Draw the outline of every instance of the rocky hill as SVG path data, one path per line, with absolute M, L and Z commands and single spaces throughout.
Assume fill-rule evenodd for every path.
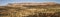
M 60 4 L 54 3 L 54 2 L 48 2 L 48 3 L 13 3 L 12 5 L 11 3 L 6 6 L 0 6 L 0 17 L 34 17 L 35 16 L 35 17 L 42 17 L 42 15 L 47 17 L 51 17 L 52 16 L 53 17 L 55 16 L 54 14 L 56 14 L 59 15 L 60 12 Z M 42 14 L 41 16 L 40 14 Z M 45 14 L 45 15 L 44 15 Z M 51 15 L 51 16 L 50 15 Z M 53 15 L 53 16 L 52 15 Z M 57 16 L 58 17 L 58 16 Z

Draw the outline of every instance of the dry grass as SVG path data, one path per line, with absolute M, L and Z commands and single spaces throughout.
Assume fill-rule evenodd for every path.
M 45 17 L 50 17 L 53 16 L 53 17 L 56 16 L 58 14 L 59 15 L 59 13 L 58 12 L 60 12 L 60 8 L 59 8 L 60 6 L 56 5 L 55 6 L 50 6 L 49 4 L 48 6 L 22 6 L 22 7 L 9 7 L 9 6 L 5 6 L 6 7 L 0 8 L 1 11 L 0 11 L 0 17 L 42 17 L 43 16 L 44 17 L 45 16 Z M 3 14 L 7 16 L 2 16 Z M 7 14 L 7 15 L 6 14 Z M 58 17 L 58 16 L 57 17 Z

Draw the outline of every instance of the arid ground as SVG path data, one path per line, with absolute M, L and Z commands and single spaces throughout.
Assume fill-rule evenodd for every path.
M 56 3 L 52 3 L 50 2 L 48 3 L 14 3 L 12 4 L 10 3 L 5 6 L 0 6 L 0 17 L 60 17 L 60 4 Z

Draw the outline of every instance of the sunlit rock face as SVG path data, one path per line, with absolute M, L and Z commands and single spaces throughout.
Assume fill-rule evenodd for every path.
M 50 17 L 56 13 L 56 15 L 58 15 L 57 12 L 60 12 L 58 8 L 60 8 L 54 4 L 57 4 L 53 2 L 49 2 L 47 3 L 18 3 L 8 4 L 8 5 L 4 7 L 0 7 L 0 10 L 4 12 L 1 12 L 0 13 L 0 14 L 4 14 L 5 13 L 6 16 L 13 17 L 35 17 L 33 16 L 38 17 L 44 17 L 42 16 Z M 54 5 L 56 6 L 53 6 Z M 7 14 L 9 15 L 6 15 Z
M 18 7 L 27 6 L 45 6 L 52 5 L 56 5 L 56 3 L 54 2 L 47 2 L 45 3 L 12 3 L 14 4 L 9 3 L 8 6 L 14 7 Z

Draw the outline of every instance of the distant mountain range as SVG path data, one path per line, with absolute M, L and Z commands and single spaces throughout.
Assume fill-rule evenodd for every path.
M 56 6 L 57 4 L 60 5 L 58 3 L 52 2 L 45 2 L 43 3 L 8 3 L 8 5 L 6 6 L 17 7 L 28 6 Z

